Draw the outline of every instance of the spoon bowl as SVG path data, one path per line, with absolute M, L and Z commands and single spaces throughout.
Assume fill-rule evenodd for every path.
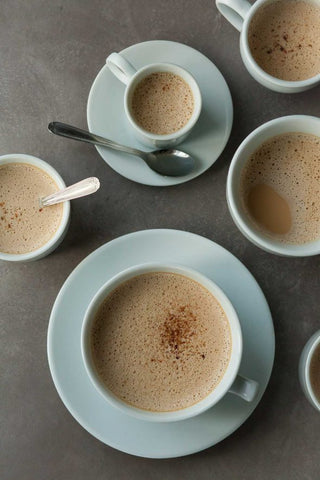
M 147 164 L 151 169 L 160 174 L 166 176 L 177 176 L 186 175 L 192 172 L 194 168 L 195 164 L 194 159 L 188 154 L 182 151 L 174 149 L 166 149 L 160 150 L 153 151 L 145 155 L 144 159 Z

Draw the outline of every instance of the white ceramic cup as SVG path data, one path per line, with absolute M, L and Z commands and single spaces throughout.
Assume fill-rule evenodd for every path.
M 108 402 L 125 413 L 140 419 L 157 422 L 167 422 L 185 419 L 199 414 L 216 404 L 228 391 L 241 397 L 248 402 L 253 401 L 259 391 L 257 382 L 238 375 L 242 354 L 242 334 L 238 316 L 230 301 L 219 287 L 206 277 L 196 271 L 180 265 L 143 264 L 129 268 L 115 276 L 100 288 L 90 303 L 84 317 L 81 335 L 81 346 L 83 362 L 89 377 L 95 387 Z M 95 368 L 92 357 L 90 337 L 92 326 L 95 316 L 102 302 L 117 286 L 135 276 L 149 272 L 168 272 L 181 274 L 196 281 L 206 288 L 218 300 L 225 312 L 229 322 L 232 340 L 232 350 L 229 364 L 223 377 L 217 387 L 206 397 L 195 405 L 180 410 L 169 412 L 154 412 L 136 408 L 125 403 L 111 392 L 102 382 Z
M 252 153 L 257 150 L 262 143 L 274 136 L 290 132 L 298 132 L 320 136 L 320 118 L 303 115 L 295 115 L 277 118 L 262 125 L 256 129 L 247 137 L 242 142 L 235 153 L 229 169 L 227 181 L 227 200 L 230 213 L 235 223 L 241 232 L 253 243 L 257 246 L 268 252 L 284 256 L 302 257 L 320 254 L 320 238 L 314 241 L 303 244 L 286 244 L 269 238 L 256 228 L 250 220 L 243 208 L 242 201 L 240 194 L 240 182 L 242 170 Z
M 307 90 L 320 84 L 320 73 L 308 79 L 299 81 L 285 81 L 272 76 L 264 71 L 257 63 L 254 59 L 249 48 L 248 37 L 248 33 L 251 20 L 259 8 L 275 0 L 258 0 L 252 5 L 246 0 L 216 0 L 216 4 L 219 11 L 240 33 L 240 51 L 242 59 L 248 71 L 254 79 L 264 86 L 274 91 L 282 93 L 297 93 Z M 318 4 L 319 0 L 306 0 Z
M 61 222 L 57 230 L 50 240 L 39 248 L 33 251 L 21 254 L 13 254 L 5 253 L 0 251 L 0 260 L 16 262 L 27 262 L 40 259 L 47 255 L 57 248 L 65 236 L 68 229 L 70 218 L 70 202 L 68 201 L 63 203 L 63 210 Z M 54 180 L 58 187 L 58 189 L 65 188 L 66 185 L 61 177 L 55 169 L 47 163 L 42 160 L 30 155 L 22 154 L 9 154 L 7 155 L 0 156 L 0 165 L 12 163 L 20 163 L 32 165 L 39 168 L 44 171 Z M 43 207 L 47 209 L 51 207 Z
M 117 53 L 113 53 L 105 60 L 110 70 L 120 81 L 126 85 L 124 96 L 124 107 L 126 116 L 133 129 L 135 135 L 140 142 L 150 147 L 162 148 L 167 147 L 171 147 L 180 143 L 185 139 L 195 125 L 200 115 L 202 103 L 200 90 L 197 83 L 192 75 L 184 69 L 174 64 L 166 63 L 155 63 L 136 70 L 133 65 L 129 62 L 121 55 Z M 191 89 L 194 100 L 194 109 L 191 117 L 185 126 L 179 130 L 173 133 L 165 135 L 160 135 L 154 134 L 140 127 L 135 120 L 131 110 L 131 106 L 132 96 L 136 86 L 144 78 L 149 75 L 157 72 L 169 72 L 179 76 L 188 84 Z
M 320 412 L 320 402 L 316 397 L 313 391 L 310 380 L 310 363 L 314 352 L 317 347 L 320 343 L 320 330 L 318 330 L 309 340 L 306 344 L 302 352 L 300 357 L 299 368 L 299 377 L 301 385 L 306 397 L 313 406 Z

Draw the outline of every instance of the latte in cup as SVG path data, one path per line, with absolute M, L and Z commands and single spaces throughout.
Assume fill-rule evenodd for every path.
M 29 163 L 8 163 L 0 165 L 0 251 L 4 253 L 13 254 L 22 254 L 34 251 L 46 244 L 55 234 L 61 222 L 63 213 L 63 208 L 62 204 L 53 205 L 49 207 L 41 208 L 39 202 L 39 198 L 53 193 L 59 189 L 53 178 L 43 170 L 30 164 Z
M 166 135 L 174 133 L 184 127 L 189 121 L 192 115 L 194 108 L 194 100 L 192 91 L 188 84 L 178 75 L 168 72 L 155 72 L 142 79 L 135 88 L 132 96 L 131 105 L 132 115 L 139 126 L 145 130 L 154 134 L 161 135 Z
M 314 135 L 295 132 L 281 134 L 271 138 L 264 142 L 249 158 L 242 171 L 240 181 L 240 194 L 243 209 L 255 227 L 264 234 L 274 240 L 288 244 L 302 244 L 314 241 L 320 238 L 320 137 Z
M 308 79 L 320 73 L 320 5 L 308 0 L 276 0 L 260 7 L 253 17 L 249 26 L 248 37 L 250 51 L 257 64 L 267 73 L 277 78 L 288 81 L 299 81 Z
M 167 412 L 180 410 L 196 404 L 212 392 L 218 385 L 225 373 L 231 357 L 232 343 L 230 326 L 225 313 L 217 299 L 204 287 L 197 282 L 180 274 L 165 272 L 152 272 L 135 276 L 116 287 L 101 303 L 93 320 L 90 336 L 91 351 L 93 363 L 99 377 L 106 388 L 123 401 L 134 407 L 154 412 Z

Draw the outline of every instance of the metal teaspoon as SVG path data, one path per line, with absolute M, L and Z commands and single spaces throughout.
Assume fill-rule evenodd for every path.
M 189 174 L 195 168 L 195 161 L 191 156 L 184 152 L 174 149 L 164 149 L 147 152 L 119 144 L 105 138 L 70 125 L 59 122 L 51 122 L 48 126 L 49 131 L 57 135 L 88 143 L 110 148 L 140 157 L 154 171 L 162 175 L 175 177 Z

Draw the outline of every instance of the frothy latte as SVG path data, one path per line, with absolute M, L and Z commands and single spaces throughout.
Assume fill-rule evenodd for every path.
M 91 333 L 91 345 L 93 360 L 98 374 L 108 389 L 125 402 L 138 408 L 158 412 L 179 410 L 195 404 L 211 393 L 223 377 L 231 356 L 231 334 L 229 324 L 224 311 L 214 296 L 198 283 L 182 275 L 163 272 L 156 272 L 139 275 L 118 286 L 102 303 L 95 317 Z
M 43 170 L 30 164 L 17 162 L 0 165 L 0 251 L 5 253 L 14 254 L 23 254 L 36 250 L 48 242 L 56 232 L 62 220 L 63 206 L 59 204 L 44 208 L 40 208 L 39 202 L 39 198 L 53 193 L 59 189 L 54 180 Z

